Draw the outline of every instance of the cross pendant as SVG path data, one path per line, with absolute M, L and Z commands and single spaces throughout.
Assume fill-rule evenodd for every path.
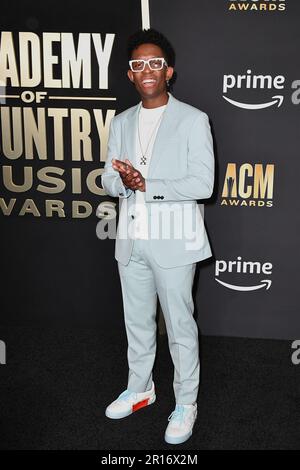
M 140 164 L 142 165 L 146 165 L 147 163 L 147 157 L 146 156 L 142 156 L 141 158 L 140 156 Z

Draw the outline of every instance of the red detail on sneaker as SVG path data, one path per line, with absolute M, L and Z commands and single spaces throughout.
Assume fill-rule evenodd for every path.
M 132 406 L 132 412 L 134 412 L 141 408 L 142 408 L 148 405 L 149 403 L 149 398 L 139 402 Z

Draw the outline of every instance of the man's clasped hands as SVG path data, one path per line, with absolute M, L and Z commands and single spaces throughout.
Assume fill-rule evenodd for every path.
M 124 185 L 128 188 L 135 190 L 139 190 L 145 192 L 146 188 L 145 183 L 145 179 L 142 175 L 139 170 L 135 169 L 130 161 L 131 160 L 126 159 L 123 161 L 113 158 L 112 161 L 112 166 L 115 170 L 119 172 L 121 178 Z

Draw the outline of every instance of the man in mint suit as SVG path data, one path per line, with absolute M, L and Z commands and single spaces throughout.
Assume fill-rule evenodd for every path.
M 140 103 L 115 116 L 111 122 L 107 158 L 101 183 L 108 195 L 119 197 L 120 211 L 115 253 L 121 282 L 128 347 L 129 371 L 127 389 L 106 408 L 106 416 L 113 419 L 119 419 L 155 402 L 156 397 L 152 374 L 156 351 L 156 309 L 158 296 L 165 320 L 170 351 L 174 366 L 174 390 L 176 406 L 170 416 L 165 435 L 166 442 L 176 444 L 184 442 L 191 436 L 197 413 L 197 401 L 200 368 L 197 324 L 193 316 L 194 308 L 192 292 L 196 263 L 212 256 L 202 216 L 196 201 L 208 198 L 212 195 L 214 180 L 214 163 L 213 144 L 208 117 L 204 112 L 178 100 L 167 90 L 174 71 L 175 53 L 169 41 L 159 32 L 151 29 L 138 31 L 129 38 L 128 49 L 129 66 L 128 77 L 141 97 Z

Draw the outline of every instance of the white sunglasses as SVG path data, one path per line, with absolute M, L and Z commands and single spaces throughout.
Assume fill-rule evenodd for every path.
M 148 64 L 149 68 L 152 70 L 161 70 L 165 64 L 167 68 L 169 66 L 168 65 L 166 61 L 163 57 L 157 57 L 155 58 L 151 58 L 147 60 L 139 59 L 130 60 L 129 63 L 130 67 L 133 72 L 142 72 L 144 69 L 146 64 Z

